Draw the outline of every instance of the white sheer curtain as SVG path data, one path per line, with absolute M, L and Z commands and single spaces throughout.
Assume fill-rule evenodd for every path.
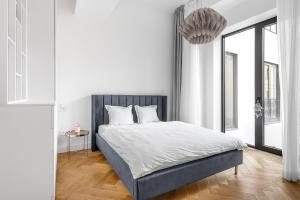
M 182 58 L 182 83 L 181 90 L 180 113 L 180 120 L 186 122 L 191 123 L 197 125 L 202 125 L 201 112 L 202 108 L 201 87 L 200 88 L 201 80 L 201 66 L 202 68 L 201 50 L 202 50 L 200 45 L 190 45 L 184 38 L 183 42 L 182 53 L 183 51 Z M 184 9 L 185 17 L 190 14 L 193 10 L 197 8 L 196 2 L 192 2 L 186 5 Z
M 280 75 L 282 91 L 282 110 L 283 132 L 283 177 L 288 180 L 293 181 L 300 180 L 300 0 L 277 0 L 278 18 L 278 27 L 280 59 Z
M 183 52 L 182 75 L 182 79 L 180 109 L 180 120 L 186 122 L 191 123 L 197 125 L 201 125 L 201 108 L 200 103 L 201 105 L 200 90 L 200 63 L 199 54 L 200 50 L 198 45 L 190 45 L 187 41 L 183 41 Z

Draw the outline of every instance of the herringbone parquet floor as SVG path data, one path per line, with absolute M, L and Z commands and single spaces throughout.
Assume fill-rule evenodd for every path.
M 300 183 L 290 183 L 282 180 L 281 175 L 281 157 L 249 148 L 244 154 L 244 164 L 239 167 L 238 175 L 234 175 L 234 169 L 231 169 L 202 180 L 156 198 L 158 200 L 255 200 L 285 200 L 294 199 L 300 200 Z M 105 159 L 99 152 L 90 152 L 88 159 L 83 152 L 73 153 L 69 161 L 66 154 L 60 154 L 58 160 L 57 183 L 56 188 L 56 200 L 128 200 L 132 199 L 129 193 Z

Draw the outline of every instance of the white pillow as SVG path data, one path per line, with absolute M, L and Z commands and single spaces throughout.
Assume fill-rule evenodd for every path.
M 143 107 L 136 105 L 135 106 L 136 113 L 137 115 L 138 123 L 142 124 L 145 123 L 154 122 L 158 122 L 159 120 L 157 113 L 157 105 L 143 106 Z
M 109 124 L 112 125 L 121 125 L 134 124 L 132 110 L 132 105 L 130 105 L 127 107 L 117 106 L 105 105 L 106 110 L 108 111 L 109 119 Z

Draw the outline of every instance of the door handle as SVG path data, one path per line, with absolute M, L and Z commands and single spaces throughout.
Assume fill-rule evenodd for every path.
M 262 106 L 260 97 L 258 97 L 256 98 L 255 107 L 255 115 L 256 119 L 258 119 L 262 117 L 263 115 L 263 108 Z

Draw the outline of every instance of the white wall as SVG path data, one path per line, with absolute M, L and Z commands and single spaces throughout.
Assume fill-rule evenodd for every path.
M 53 161 L 54 159 L 53 148 L 54 144 L 53 125 L 53 106 L 49 105 L 12 105 L 10 106 L 0 106 L 0 125 L 1 129 L 0 152 L 0 189 L 0 199 L 15 200 L 23 199 L 24 200 L 43 199 L 48 200 L 53 199 L 54 191 L 54 182 L 55 170 Z
M 79 16 L 68 11 L 68 2 L 61 0 L 58 4 L 57 31 L 57 69 L 58 93 L 57 100 L 59 105 L 58 122 L 58 131 L 71 130 L 75 122 L 79 122 L 83 129 L 90 129 L 91 123 L 91 115 L 90 94 L 139 94 L 168 95 L 168 103 L 170 107 L 171 87 L 172 43 L 172 36 L 173 18 L 172 14 L 145 1 L 135 0 L 122 0 L 108 18 L 104 20 L 96 17 L 83 16 Z M 66 151 L 66 146 L 63 135 L 59 139 L 59 151 Z M 79 147 L 77 144 L 73 148 Z

